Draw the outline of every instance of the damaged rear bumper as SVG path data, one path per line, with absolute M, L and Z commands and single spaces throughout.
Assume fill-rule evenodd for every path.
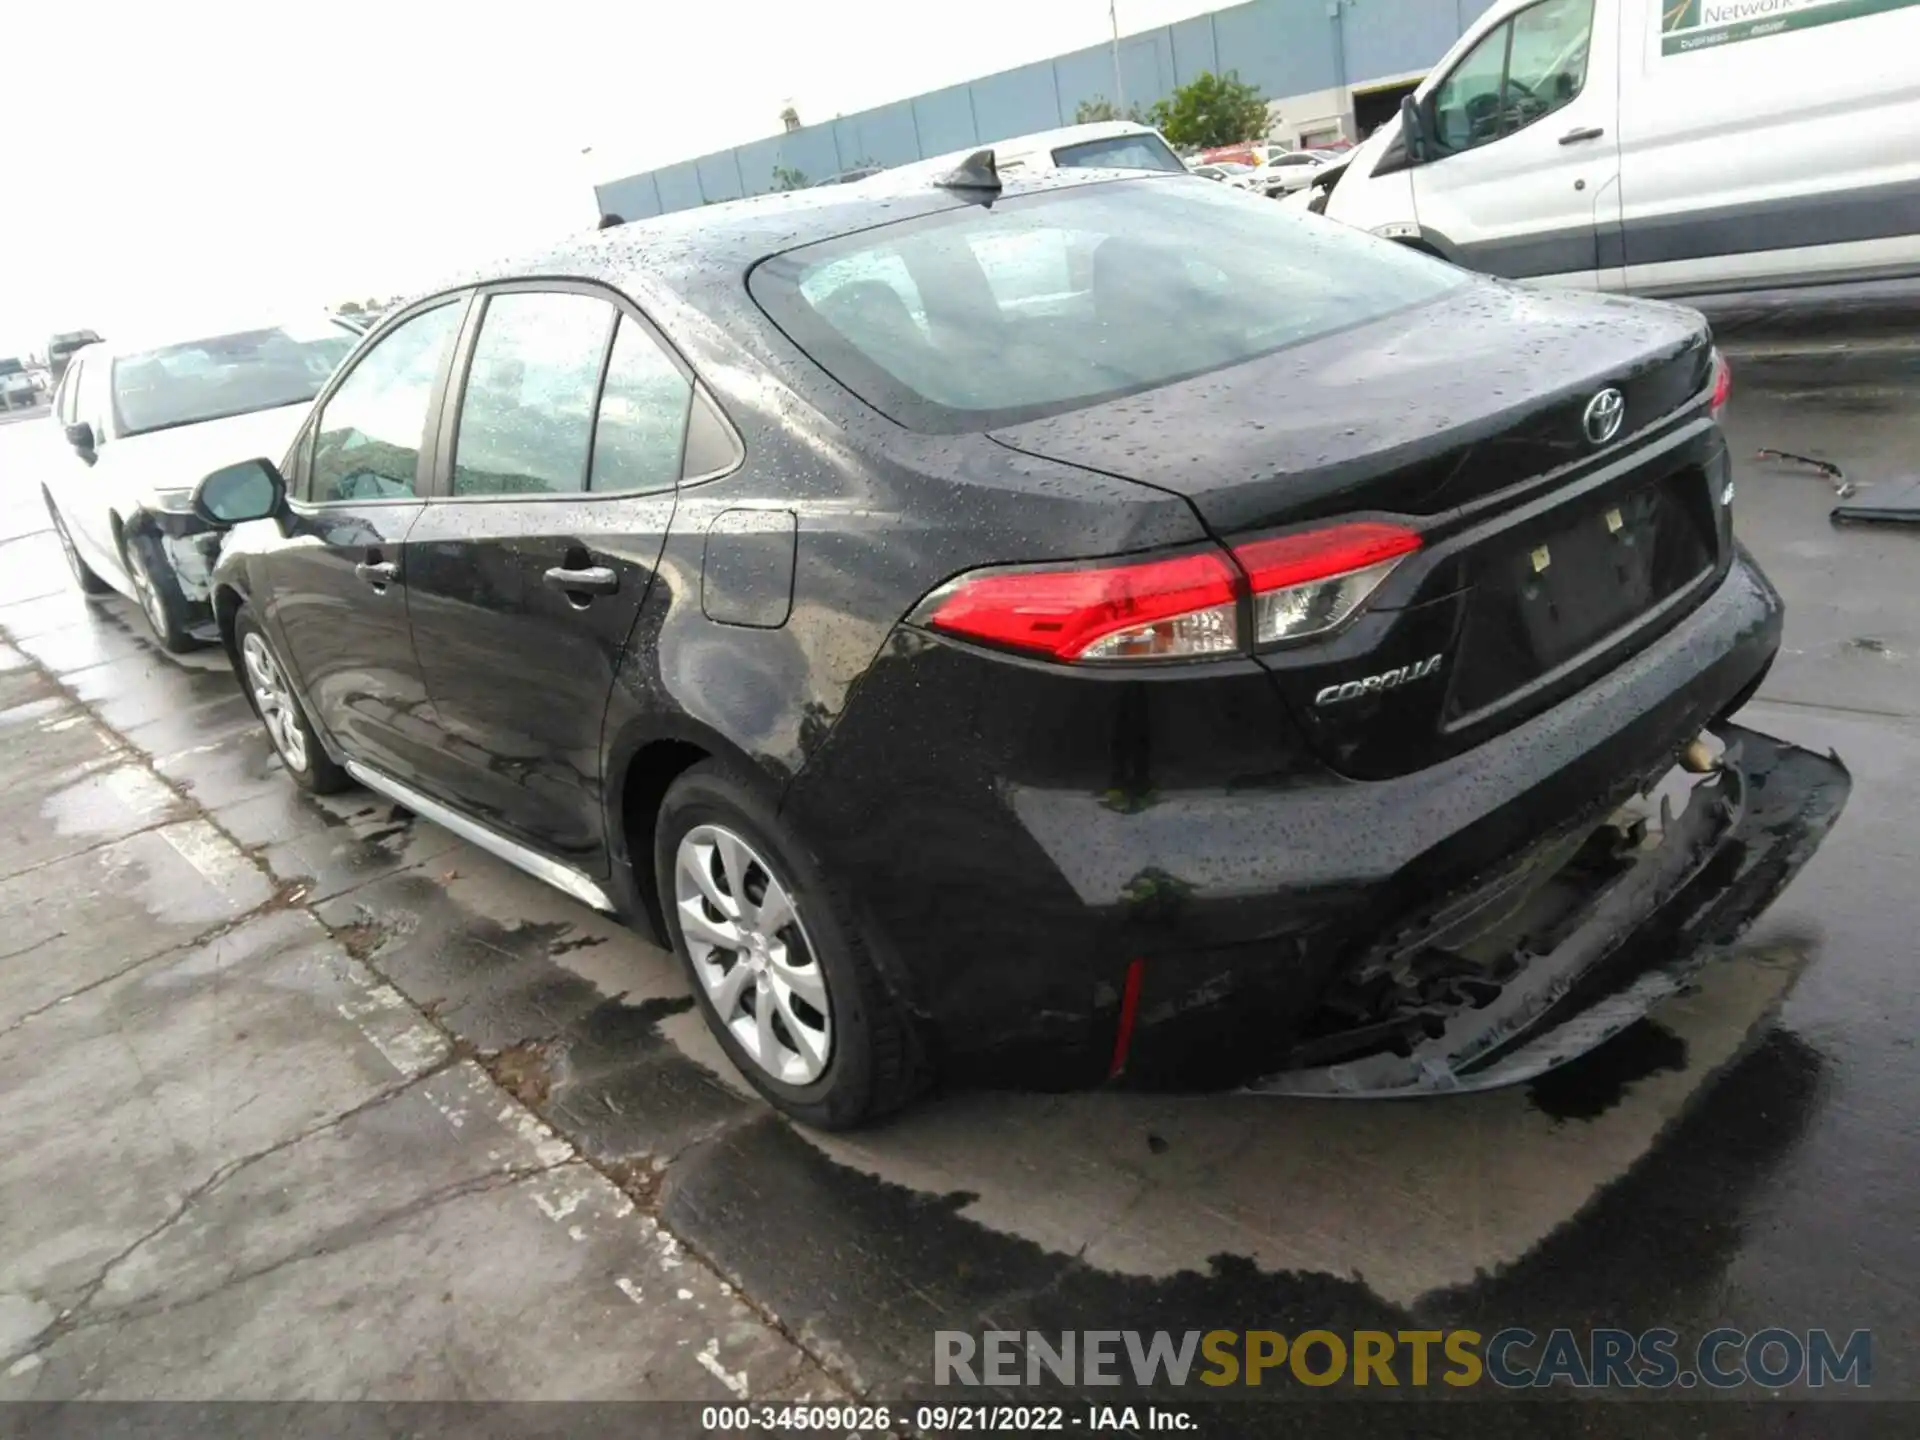
M 1725 747 L 1717 769 L 1697 780 L 1676 770 L 1641 809 L 1617 813 L 1602 827 L 1542 848 L 1554 863 L 1506 875 L 1441 907 L 1419 930 L 1386 940 L 1355 969 L 1373 984 L 1373 1013 L 1348 1010 L 1349 1025 L 1330 1024 L 1297 1046 L 1286 1067 L 1246 1085 L 1247 1092 L 1278 1095 L 1373 1098 L 1486 1090 L 1530 1080 L 1595 1047 L 1683 988 L 1750 925 L 1814 853 L 1845 805 L 1851 781 L 1841 762 L 1742 727 L 1724 724 L 1715 731 Z

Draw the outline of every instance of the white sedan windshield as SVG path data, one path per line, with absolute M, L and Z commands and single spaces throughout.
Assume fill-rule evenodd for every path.
M 310 401 L 359 338 L 349 328 L 328 320 L 308 326 L 291 325 L 230 333 L 122 355 L 114 360 L 112 370 L 113 401 L 119 432 L 127 436 Z

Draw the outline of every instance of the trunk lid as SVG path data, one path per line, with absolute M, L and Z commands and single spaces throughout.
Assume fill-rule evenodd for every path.
M 1333 635 L 1260 655 L 1321 758 L 1355 778 L 1383 778 L 1438 762 L 1552 705 L 1673 625 L 1729 562 L 1724 447 L 1701 402 L 1711 375 L 1710 336 L 1700 316 L 1672 305 L 1476 282 L 1433 303 L 1223 371 L 1077 411 L 992 432 L 1002 445 L 1182 494 L 1221 541 L 1232 541 L 1356 515 L 1399 517 L 1422 531 L 1424 548 L 1399 566 L 1352 623 Z M 1597 443 L 1587 428 L 1587 408 L 1607 389 L 1619 390 L 1625 409 L 1617 435 Z

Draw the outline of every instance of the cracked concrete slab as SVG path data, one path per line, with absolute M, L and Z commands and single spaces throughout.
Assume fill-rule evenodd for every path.
M 810 1358 L 635 1206 L 635 1201 L 491 1079 L 409 1001 L 350 955 L 307 909 L 285 907 L 271 875 L 118 737 L 43 682 L 0 718 L 0 1188 L 0 1399 L 727 1399 L 841 1394 Z M 335 845 L 380 848 L 379 829 L 412 830 L 355 796 L 328 809 L 304 807 L 279 844 L 311 856 L 311 835 L 337 831 Z M 384 866 L 398 869 L 457 842 L 424 826 L 417 848 L 392 847 Z M 0 649 L 0 677 L 42 676 L 20 650 Z M 351 862 L 334 862 L 332 882 L 354 884 Z M 122 719 L 146 714 L 129 698 Z

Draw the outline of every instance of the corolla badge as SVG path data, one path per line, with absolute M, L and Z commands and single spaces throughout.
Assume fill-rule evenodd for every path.
M 1357 680 L 1326 686 L 1315 695 L 1314 704 L 1318 708 L 1373 695 L 1435 674 L 1441 667 L 1443 655 L 1436 654 L 1423 661 L 1415 662 Z
M 1595 394 L 1586 407 L 1583 417 L 1583 426 L 1587 437 L 1594 445 L 1605 445 L 1620 432 L 1624 418 L 1624 396 L 1618 388 L 1609 387 Z

